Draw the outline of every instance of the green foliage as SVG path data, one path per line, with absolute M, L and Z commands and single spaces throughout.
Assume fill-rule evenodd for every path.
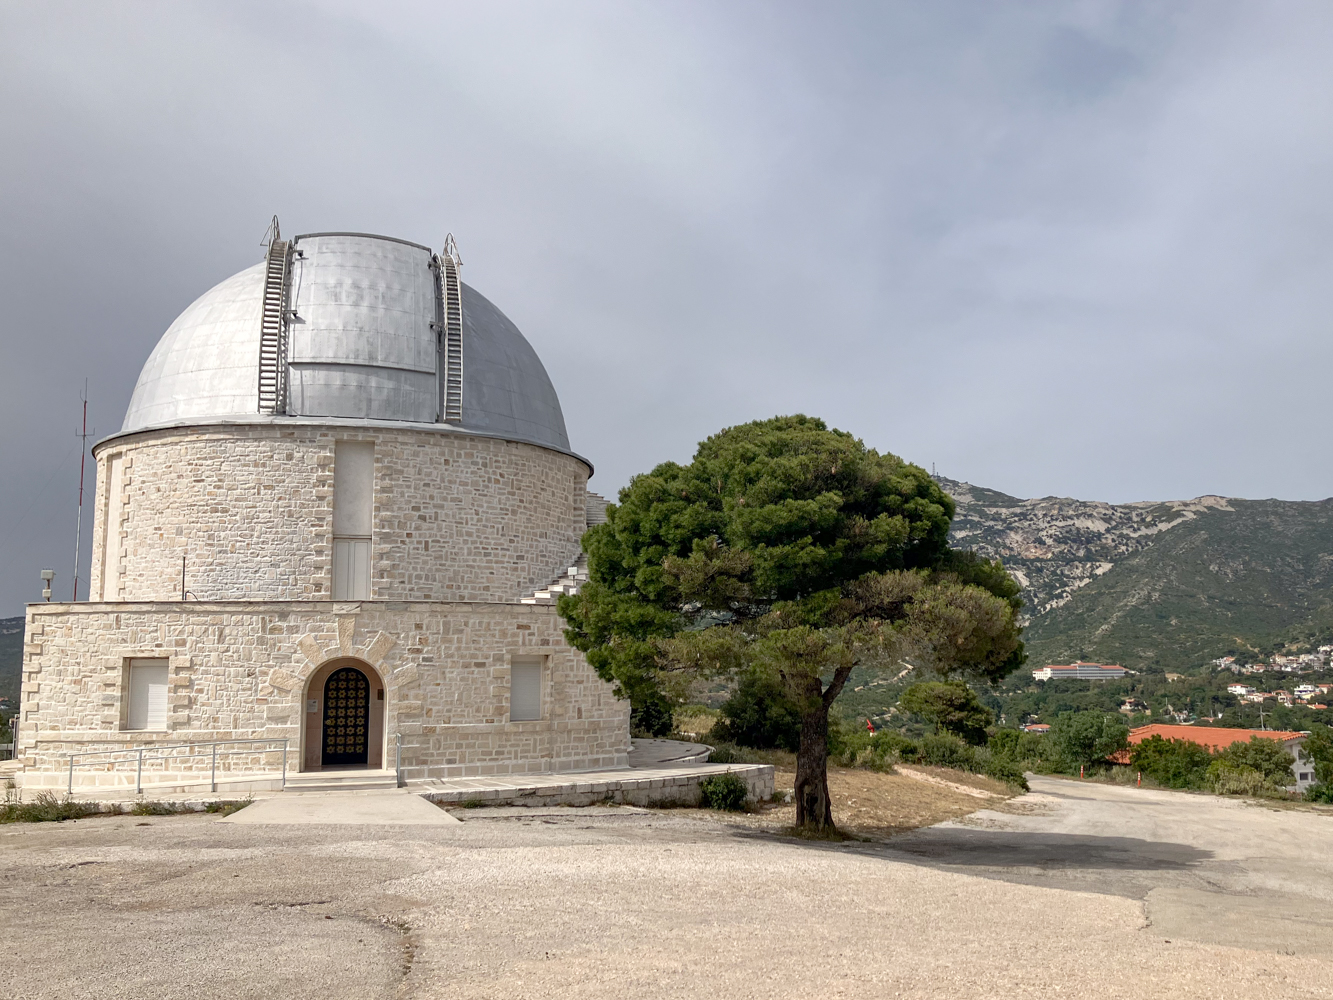
M 1310 727 L 1308 736 L 1301 749 L 1301 758 L 1304 762 L 1313 764 L 1315 779 L 1318 784 L 1333 789 L 1333 728 L 1322 724 L 1316 724 Z
M 1305 795 L 1307 801 L 1322 803 L 1333 803 L 1333 784 L 1321 782 L 1307 788 Z
M 720 707 L 721 717 L 709 733 L 707 740 L 732 743 L 754 748 L 796 751 L 799 745 L 800 731 L 800 713 L 778 680 L 769 674 L 758 670 L 749 670 L 742 673 L 737 689 Z
M 1051 730 L 1043 739 L 1050 741 L 1051 756 L 1073 772 L 1080 767 L 1101 763 L 1116 752 L 1128 748 L 1128 726 L 1119 715 L 1096 712 L 1067 712 L 1059 715 L 1051 725 Z
M 151 816 L 172 815 L 196 811 L 191 807 L 181 803 L 157 801 L 142 801 L 134 804 L 130 811 L 132 815 L 141 816 Z
M 1207 747 L 1187 740 L 1168 740 L 1156 735 L 1132 747 L 1130 758 L 1132 767 L 1146 775 L 1163 787 L 1184 789 L 1199 788 L 1204 786 L 1206 776 L 1213 757 Z
M 1247 767 L 1238 768 L 1227 766 L 1220 761 L 1215 761 L 1209 767 L 1206 777 L 1206 787 L 1218 794 L 1226 794 L 1256 796 L 1271 796 L 1280 795 L 1283 791 L 1282 784 L 1275 783 L 1258 770 Z
M 1176 505 L 1116 507 L 1065 499 L 1035 504 L 976 486 L 966 488 L 945 480 L 942 485 L 960 497 L 953 527 L 981 552 L 1002 558 L 1011 569 L 1022 571 L 1029 584 L 1024 594 L 1030 607 L 1042 608 L 1025 631 L 1025 643 L 1037 663 L 1065 663 L 1076 658 L 1180 672 L 1227 653 L 1258 658 L 1261 651 L 1281 651 L 1288 642 L 1300 642 L 1305 650 L 1326 642 L 1333 626 L 1333 566 L 1329 530 L 1333 501 L 1303 502 L 1231 499 L 1222 507 L 1196 509 L 1193 517 L 1184 518 Z M 1099 563 L 1114 565 L 1076 589 L 1069 589 L 1073 566 L 1094 567 Z M 1069 524 L 1086 512 L 1109 526 L 1104 530 L 1071 530 Z M 1013 540 L 1037 535 L 1047 539 L 1040 552 L 1029 552 Z
M 744 809 L 749 792 L 745 781 L 733 772 L 704 778 L 699 785 L 701 807 L 724 811 L 740 811 Z
M 1262 776 L 1264 780 L 1277 787 L 1282 787 L 1295 783 L 1292 771 L 1293 757 L 1275 740 L 1256 735 L 1247 742 L 1239 742 L 1221 750 L 1214 757 L 1213 767 L 1220 770 L 1253 771 Z
M 965 683 L 956 682 L 923 682 L 915 684 L 905 690 L 899 700 L 899 708 L 918 716 L 935 725 L 938 731 L 954 735 L 973 745 L 984 745 L 987 740 L 986 727 L 993 723 L 994 717 Z
M 854 437 L 805 416 L 780 417 L 730 428 L 702 442 L 691 464 L 666 463 L 634 479 L 607 510 L 607 521 L 584 536 L 591 580 L 578 595 L 560 598 L 568 639 L 633 705 L 639 729 L 665 731 L 663 716 L 684 699 L 686 677 L 754 669 L 769 674 L 799 713 L 826 711 L 825 684 L 836 695 L 852 665 L 909 653 L 942 673 L 965 672 L 994 681 L 1016 668 L 1024 660 L 1014 615 L 1016 586 L 997 563 L 953 553 L 946 547 L 953 502 L 923 469 L 867 448 Z
M 29 803 L 7 802 L 0 806 L 0 823 L 29 822 L 59 822 L 93 816 L 103 812 L 103 808 L 95 803 L 76 801 L 68 797 L 61 799 L 48 790 L 37 794 Z

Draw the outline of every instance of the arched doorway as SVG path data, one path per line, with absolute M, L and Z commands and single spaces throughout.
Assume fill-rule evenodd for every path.
M 323 695 L 321 759 L 321 767 L 356 765 L 368 764 L 370 720 L 370 686 L 368 678 L 356 667 L 348 666 L 333 671 L 325 682 Z
M 360 659 L 343 657 L 322 664 L 308 679 L 305 689 L 303 734 L 302 770 L 319 770 L 337 768 L 383 768 L 385 756 L 385 685 L 376 670 Z

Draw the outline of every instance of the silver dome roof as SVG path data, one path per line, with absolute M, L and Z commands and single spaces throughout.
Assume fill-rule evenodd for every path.
M 461 404 L 445 424 L 440 369 L 445 368 L 436 331 L 444 314 L 436 271 L 439 259 L 426 247 L 382 236 L 333 233 L 301 236 L 292 240 L 289 272 L 284 405 L 273 415 L 264 415 L 260 399 L 260 355 L 267 264 L 262 262 L 219 283 L 186 308 L 157 343 L 138 380 L 120 433 L 162 427 L 302 418 L 347 421 L 429 423 L 570 452 L 559 400 L 539 357 L 514 324 L 492 303 L 469 286 L 461 285 Z

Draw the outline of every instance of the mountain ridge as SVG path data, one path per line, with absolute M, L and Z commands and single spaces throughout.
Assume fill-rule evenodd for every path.
M 966 482 L 936 476 L 941 486 L 954 497 L 957 511 L 951 531 L 951 543 L 1003 561 L 1023 587 L 1025 636 L 1032 661 L 1055 662 L 1077 658 L 1126 661 L 1125 666 L 1183 667 L 1226 653 L 1264 653 L 1309 642 L 1333 629 L 1333 499 L 1318 501 L 1249 500 L 1210 495 L 1179 501 L 1145 501 L 1121 504 L 1053 497 L 1024 500 Z

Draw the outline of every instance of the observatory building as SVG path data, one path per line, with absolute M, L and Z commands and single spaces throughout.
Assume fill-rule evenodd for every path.
M 339 768 L 400 769 L 404 781 L 624 766 L 629 745 L 629 708 L 564 639 L 552 594 L 578 584 L 581 535 L 604 507 L 586 488 L 592 465 L 570 449 L 558 398 L 539 358 L 515 325 L 480 293 L 461 283 L 452 237 L 441 253 L 405 240 L 355 233 L 322 233 L 279 239 L 276 222 L 265 259 L 204 292 L 166 331 L 142 369 L 121 430 L 96 444 L 96 504 L 89 602 L 29 605 L 16 750 L 26 786 L 65 786 L 70 754 L 121 751 L 77 758 L 74 784 L 134 782 L 124 750 L 226 741 L 215 767 L 228 781 L 275 771 L 282 745 L 290 772 Z M 159 778 L 215 765 L 200 756 L 162 752 Z

